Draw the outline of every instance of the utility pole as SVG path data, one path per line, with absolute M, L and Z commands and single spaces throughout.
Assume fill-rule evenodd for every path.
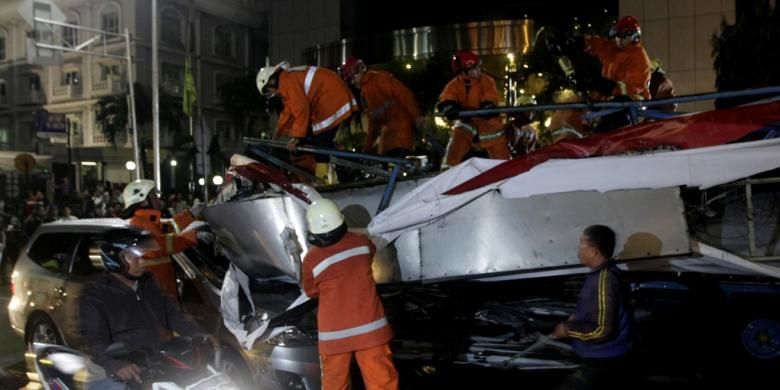
M 158 191 L 162 189 L 161 183 L 160 160 L 160 134 L 159 111 L 159 69 L 158 46 L 158 5 L 157 0 L 152 0 L 152 67 L 152 91 L 153 107 L 152 111 L 153 115 L 153 164 L 154 180 Z
M 50 33 L 55 34 L 55 27 L 68 28 L 87 34 L 98 34 L 76 46 L 65 42 L 62 44 L 56 44 L 35 41 L 34 45 L 36 48 L 84 54 L 116 59 L 126 61 L 127 67 L 127 79 L 129 95 L 128 109 L 130 110 L 130 117 L 133 135 L 134 158 L 136 162 L 136 179 L 140 179 L 141 174 L 140 167 L 137 122 L 134 95 L 134 82 L 132 57 L 130 47 L 130 36 L 129 29 L 126 28 L 124 34 L 117 33 L 76 25 L 61 22 L 35 16 L 35 9 L 33 9 L 34 30 L 38 31 L 39 27 L 43 28 Z M 125 56 L 114 55 L 109 53 L 106 48 L 106 43 L 107 39 L 113 37 L 125 39 Z M 89 50 L 89 47 L 99 41 L 102 43 L 102 51 Z

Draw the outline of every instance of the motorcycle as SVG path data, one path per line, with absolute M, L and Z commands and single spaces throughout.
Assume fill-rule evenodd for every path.
M 177 338 L 163 344 L 159 351 L 152 352 L 133 350 L 127 344 L 120 342 L 110 345 L 105 353 L 113 358 L 122 359 L 136 364 L 141 370 L 141 382 L 125 382 L 128 388 L 134 390 L 202 390 L 209 389 L 228 390 L 239 389 L 232 379 L 215 367 L 221 367 L 221 354 L 219 349 L 214 350 L 209 344 L 185 339 Z M 44 390 L 69 390 L 86 388 L 87 368 L 90 363 L 88 357 L 82 352 L 65 346 L 39 343 L 34 343 L 32 349 L 34 356 L 34 367 Z M 115 381 L 121 382 L 120 378 L 114 378 Z

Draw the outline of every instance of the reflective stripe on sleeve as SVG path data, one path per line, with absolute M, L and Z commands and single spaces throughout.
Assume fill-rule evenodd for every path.
M 370 250 L 368 246 L 361 246 L 340 252 L 327 258 L 313 268 L 313 275 L 315 278 L 326 269 L 330 266 L 347 259 L 355 256 L 362 255 L 370 254 Z

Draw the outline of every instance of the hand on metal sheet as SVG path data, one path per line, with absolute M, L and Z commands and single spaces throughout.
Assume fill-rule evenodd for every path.
M 205 231 L 199 231 L 196 236 L 199 242 L 202 242 L 208 245 L 211 245 L 215 240 L 215 236 L 213 233 Z
M 287 147 L 288 151 L 293 152 L 295 152 L 297 149 L 298 144 L 302 141 L 301 140 L 300 138 L 291 138 L 288 142 Z
M 205 202 L 201 202 L 196 204 L 192 207 L 189 210 L 193 217 L 197 218 L 202 216 L 203 209 L 205 208 Z

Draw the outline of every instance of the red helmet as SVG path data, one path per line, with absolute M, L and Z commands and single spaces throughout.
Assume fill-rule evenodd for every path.
M 353 56 L 349 56 L 346 60 L 338 69 L 339 73 L 343 79 L 347 82 L 349 82 L 355 74 L 367 68 L 362 60 Z
M 471 51 L 467 50 L 458 50 L 452 57 L 451 65 L 453 73 L 459 74 L 459 73 L 467 71 L 473 67 L 481 65 L 481 61 L 479 57 Z
M 612 28 L 609 33 L 609 37 L 613 37 L 630 38 L 634 42 L 639 42 L 641 35 L 641 30 L 640 25 L 637 19 L 631 16 L 625 16 L 617 21 L 617 22 Z

